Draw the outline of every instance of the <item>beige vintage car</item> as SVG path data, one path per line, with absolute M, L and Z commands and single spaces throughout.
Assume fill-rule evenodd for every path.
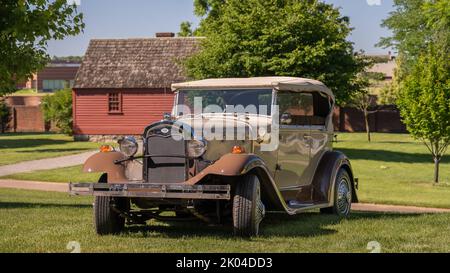
M 147 127 L 142 134 L 142 142 L 131 136 L 119 140 L 120 152 L 106 146 L 86 161 L 83 171 L 103 173 L 98 183 L 82 183 L 70 184 L 71 195 L 95 195 L 94 211 L 95 227 L 98 234 L 120 233 L 126 225 L 145 224 L 148 219 L 178 220 L 196 218 L 206 222 L 232 225 L 236 236 L 258 236 L 260 223 L 268 212 L 283 212 L 292 215 L 311 209 L 319 209 L 324 213 L 333 213 L 343 217 L 350 213 L 352 202 L 357 202 L 357 181 L 354 177 L 349 160 L 344 154 L 332 149 L 333 132 L 332 111 L 334 104 L 334 95 L 322 82 L 308 79 L 289 77 L 263 77 L 255 78 L 213 79 L 173 84 L 172 89 L 176 93 L 173 113 L 164 115 L 164 119 Z M 173 211 L 173 217 L 161 212 Z

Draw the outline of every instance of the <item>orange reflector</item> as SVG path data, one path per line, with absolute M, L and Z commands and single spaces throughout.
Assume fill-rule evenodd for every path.
M 242 147 L 237 145 L 233 147 L 232 150 L 232 154 L 240 154 L 245 153 L 245 149 Z
M 109 145 L 102 145 L 100 148 L 100 152 L 109 152 L 113 151 L 113 147 Z

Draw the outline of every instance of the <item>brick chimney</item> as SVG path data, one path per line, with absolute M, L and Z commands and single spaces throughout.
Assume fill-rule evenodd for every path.
M 175 33 L 171 32 L 158 32 L 157 34 L 156 32 L 156 37 L 159 38 L 171 38 L 175 37 Z

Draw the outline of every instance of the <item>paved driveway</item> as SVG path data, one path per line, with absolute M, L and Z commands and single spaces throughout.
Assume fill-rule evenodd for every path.
M 86 159 L 98 151 L 91 151 L 87 152 L 78 154 L 59 157 L 28 161 L 23 162 L 15 164 L 9 165 L 0 166 L 0 177 L 18 173 L 28 172 L 40 170 L 45 170 L 73 166 L 83 164 Z

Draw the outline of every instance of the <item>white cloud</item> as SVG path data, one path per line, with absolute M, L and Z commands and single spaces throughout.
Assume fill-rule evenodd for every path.
M 367 4 L 371 6 L 378 6 L 382 5 L 382 0 L 366 0 Z
M 82 5 L 81 4 L 81 0 L 67 0 L 67 3 L 70 5 L 74 5 L 74 4 L 78 6 Z

